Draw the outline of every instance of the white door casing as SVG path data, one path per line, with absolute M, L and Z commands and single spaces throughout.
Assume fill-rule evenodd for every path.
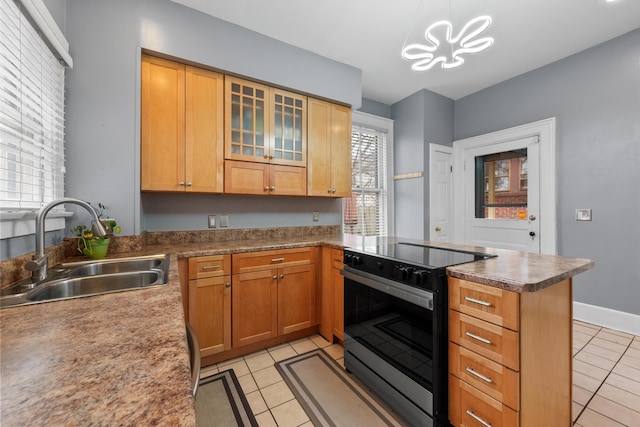
M 464 244 L 522 250 L 550 254 L 557 254 L 556 223 L 556 182 L 555 117 L 458 141 L 453 144 L 454 159 L 453 170 L 454 205 L 453 241 Z M 504 151 L 515 148 L 527 147 L 529 162 L 529 187 L 537 185 L 539 196 L 533 195 L 529 200 L 528 215 L 535 215 L 535 220 L 484 220 L 475 218 L 473 169 L 475 156 Z M 531 232 L 535 233 L 533 237 L 529 236 Z
M 430 143 L 429 148 L 430 152 L 429 163 L 429 241 L 447 242 L 451 242 L 451 231 L 453 204 L 452 191 L 453 193 L 452 166 L 453 149 L 451 147 Z

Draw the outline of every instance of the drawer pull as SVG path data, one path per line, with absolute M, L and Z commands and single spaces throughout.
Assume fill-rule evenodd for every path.
M 485 421 L 481 418 L 475 414 L 470 410 L 466 410 L 466 413 L 477 421 L 479 422 L 486 427 L 492 427 L 492 424 Z
M 204 266 L 203 265 L 202 270 L 210 270 L 217 269 L 221 268 L 221 265 L 213 265 L 209 266 Z
M 473 303 L 481 305 L 486 307 L 490 307 L 491 305 L 491 303 L 473 298 L 469 297 L 465 297 L 465 300 Z
M 280 257 L 282 258 L 275 258 L 270 261 L 272 262 L 281 262 L 285 260 L 285 257 Z
M 488 383 L 493 383 L 492 379 L 481 374 L 477 372 L 471 368 L 470 367 L 466 367 L 465 370 L 471 374 L 483 380 Z
M 492 341 L 488 339 L 484 338 L 469 332 L 465 332 L 465 335 L 476 340 L 483 342 L 483 343 L 491 345 L 492 343 Z

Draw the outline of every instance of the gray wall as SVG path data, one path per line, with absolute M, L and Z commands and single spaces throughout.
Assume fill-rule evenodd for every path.
M 453 136 L 454 101 L 427 90 L 421 90 L 391 106 L 391 117 L 394 121 L 394 175 L 416 172 L 424 172 L 424 177 L 396 180 L 394 188 L 395 218 L 395 234 L 400 237 L 429 239 L 429 191 L 428 178 L 430 157 L 429 152 L 429 143 L 452 146 Z
M 139 64 L 141 47 L 223 70 L 359 107 L 361 100 L 361 72 L 357 69 L 291 46 L 166 0 L 126 0 L 106 1 L 67 0 L 66 35 L 70 43 L 75 67 L 67 72 L 67 147 L 66 195 L 106 204 L 110 215 L 117 218 L 125 234 L 136 234 L 143 230 L 200 229 L 206 227 L 206 214 L 225 213 L 230 214 L 230 226 L 286 226 L 292 224 L 312 225 L 312 210 L 321 211 L 321 220 L 340 225 L 340 201 L 327 199 L 297 198 L 234 197 L 218 195 L 139 195 Z
M 563 256 L 595 259 L 596 268 L 575 278 L 574 297 L 576 301 L 640 315 L 640 268 L 640 226 L 637 218 L 640 211 L 640 29 L 565 59 L 458 100 L 455 104 L 455 138 L 460 139 L 522 124 L 553 116 L 557 117 L 558 253 Z M 575 222 L 575 208 L 593 208 L 593 222 Z
M 358 110 L 362 112 L 386 118 L 391 119 L 391 106 L 386 104 L 365 98 L 363 98 L 361 107 Z

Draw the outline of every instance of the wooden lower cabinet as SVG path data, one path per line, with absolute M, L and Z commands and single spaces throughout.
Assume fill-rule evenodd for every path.
M 231 292 L 230 255 L 189 258 L 188 309 L 188 320 L 195 331 L 200 345 L 201 356 L 203 357 L 222 352 L 231 348 Z
M 318 323 L 316 303 L 317 283 L 315 263 L 316 248 L 298 248 L 287 250 L 234 254 L 233 261 L 232 294 L 232 339 L 233 347 L 244 346 L 312 327 Z
M 278 298 L 277 302 L 278 312 L 278 334 L 282 335 L 311 327 L 316 323 L 316 296 L 315 264 L 310 265 L 284 268 L 277 271 L 278 275 Z
M 250 344 L 274 337 L 278 335 L 277 320 L 277 301 L 278 297 L 277 276 L 277 270 L 273 269 L 234 275 L 232 279 L 232 302 L 233 320 L 232 325 L 233 347 L 237 347 Z
M 344 266 L 343 261 L 343 250 L 329 247 L 322 247 L 322 314 L 320 331 L 321 335 L 331 343 L 335 337 L 344 342 L 344 279 L 340 272 Z
M 572 288 L 571 278 L 537 291 L 517 293 L 451 277 L 449 277 L 449 420 L 455 426 L 533 427 L 544 426 L 571 426 L 572 396 Z

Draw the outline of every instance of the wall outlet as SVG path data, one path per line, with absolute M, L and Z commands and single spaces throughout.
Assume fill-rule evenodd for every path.
M 312 219 L 313 217 L 313 222 L 318 222 L 319 220 L 319 212 L 315 211 L 317 212 L 313 212 Z
M 208 218 L 208 228 L 216 228 L 216 215 L 209 215 Z
M 228 227 L 228 215 L 226 214 L 221 214 L 220 217 L 220 227 Z
M 590 209 L 576 209 L 576 221 L 591 221 L 592 219 L 592 210 Z

